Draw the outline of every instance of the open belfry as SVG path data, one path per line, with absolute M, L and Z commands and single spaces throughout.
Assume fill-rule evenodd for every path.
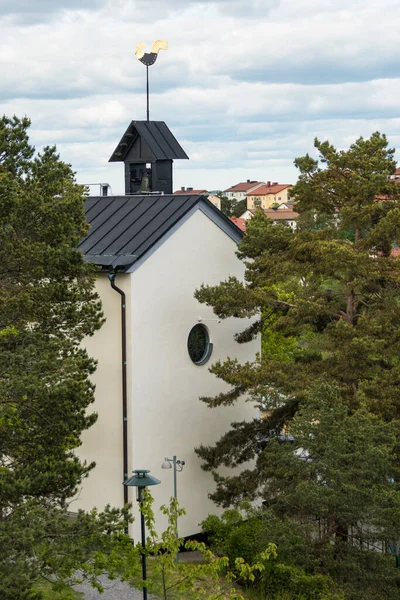
M 168 48 L 168 43 L 163 40 L 157 40 L 153 45 L 150 53 L 143 53 L 144 43 L 138 43 L 135 53 L 137 57 L 146 67 L 146 81 L 147 117 L 146 121 L 132 121 L 108 162 L 123 162 L 125 166 L 125 194 L 138 194 L 155 193 L 172 194 L 173 188 L 173 159 L 188 159 L 188 157 L 165 123 L 161 121 L 150 121 L 149 114 L 149 67 L 155 63 L 159 50 Z

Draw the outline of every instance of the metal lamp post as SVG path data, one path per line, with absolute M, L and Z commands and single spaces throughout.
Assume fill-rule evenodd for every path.
M 146 552 L 145 518 L 143 512 L 141 509 L 141 503 L 143 500 L 143 492 L 144 488 L 160 484 L 160 481 L 149 474 L 149 470 L 133 470 L 134 475 L 126 481 L 124 483 L 125 486 L 132 486 L 137 488 L 137 500 L 140 506 L 141 526 L 142 556 L 142 568 L 143 590 L 143 600 L 147 600 L 147 585 L 146 587 L 147 577 Z
M 181 472 L 186 462 L 182 460 L 178 460 L 175 454 L 172 459 L 165 457 L 165 458 L 161 466 L 162 469 L 169 469 L 173 468 L 174 484 L 174 498 L 177 499 L 177 471 Z M 176 514 L 175 518 L 175 522 L 176 538 L 179 538 L 178 531 L 178 518 Z M 178 552 L 176 555 L 176 561 L 178 561 Z
M 177 499 L 177 473 L 182 471 L 186 461 L 178 460 L 175 454 L 172 459 L 166 457 L 163 462 L 161 466 L 162 469 L 169 469 L 173 468 L 174 480 L 174 498 Z

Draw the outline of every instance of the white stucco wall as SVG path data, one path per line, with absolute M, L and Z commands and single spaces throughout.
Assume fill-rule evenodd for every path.
M 242 361 L 251 360 L 259 348 L 259 343 L 239 345 L 233 339 L 234 334 L 245 327 L 245 323 L 236 319 L 228 319 L 218 323 L 211 309 L 198 303 L 193 296 L 194 290 L 203 283 L 213 285 L 232 275 L 243 277 L 244 267 L 235 255 L 236 243 L 203 213 L 199 210 L 183 222 L 130 274 L 117 274 L 116 283 L 127 294 L 129 473 L 136 468 L 146 468 L 163 483 L 152 488 L 157 508 L 173 495 L 173 471 L 160 469 L 163 458 L 175 455 L 186 462 L 184 470 L 178 474 L 178 499 L 188 514 L 180 520 L 179 529 L 181 536 L 199 531 L 199 523 L 210 513 L 219 511 L 206 495 L 215 489 L 212 477 L 201 469 L 194 448 L 201 444 L 213 444 L 229 427 L 231 422 L 251 418 L 256 414 L 251 405 L 240 401 L 235 407 L 210 409 L 198 399 L 200 395 L 213 396 L 229 387 L 207 371 L 215 360 L 236 356 Z M 92 379 L 96 386 L 96 399 L 93 409 L 99 414 L 97 423 L 83 434 L 79 457 L 98 463 L 71 505 L 71 510 L 101 508 L 108 504 L 119 507 L 123 505 L 121 343 L 120 297 L 111 287 L 106 275 L 100 275 L 97 286 L 107 320 L 102 329 L 85 342 L 89 353 L 98 360 L 98 368 Z M 208 327 L 214 348 L 210 361 L 204 367 L 192 364 L 187 351 L 187 338 L 190 330 L 200 319 Z M 131 532 L 137 540 L 139 530 L 137 518 Z M 135 489 L 129 488 L 130 500 L 135 504 Z M 157 519 L 160 530 L 166 522 L 160 514 Z
M 243 277 L 244 267 L 235 255 L 236 244 L 204 214 L 199 209 L 132 274 L 132 302 L 132 416 L 130 427 L 132 443 L 131 468 L 148 468 L 154 476 L 161 480 L 162 484 L 152 488 L 157 504 L 167 503 L 173 492 L 173 470 L 161 470 L 163 457 L 175 455 L 187 462 L 183 472 L 178 473 L 178 497 L 180 504 L 186 508 L 188 514 L 181 519 L 179 529 L 182 536 L 199 531 L 199 522 L 217 509 L 207 496 L 214 488 L 212 476 L 200 469 L 200 461 L 193 449 L 200 444 L 213 444 L 229 427 L 231 422 L 253 417 L 255 413 L 250 405 L 242 401 L 232 408 L 209 408 L 199 400 L 199 396 L 212 396 L 229 387 L 207 371 L 209 366 L 218 359 L 224 360 L 228 355 L 235 356 L 244 361 L 253 358 L 259 343 L 240 345 L 234 342 L 233 335 L 246 325 L 237 319 L 229 319 L 218 323 L 211 309 L 198 303 L 193 296 L 194 290 L 203 283 L 214 285 L 231 275 Z M 187 338 L 190 330 L 200 319 L 208 327 L 214 348 L 211 359 L 204 367 L 192 364 L 187 351 Z
M 92 337 L 85 340 L 85 345 L 90 355 L 98 361 L 97 369 L 91 379 L 96 386 L 95 395 L 95 402 L 89 410 L 98 414 L 97 422 L 82 435 L 82 444 L 77 453 L 79 457 L 89 462 L 96 461 L 96 467 L 85 480 L 77 496 L 69 506 L 72 511 L 79 509 L 89 510 L 95 507 L 103 509 L 105 505 L 123 506 L 123 478 L 122 410 L 122 385 L 121 366 L 122 362 L 121 345 L 121 296 L 111 288 L 107 275 L 98 275 L 96 287 L 102 301 L 106 321 L 102 328 Z M 128 340 L 130 336 L 131 274 L 118 274 L 114 283 L 126 293 Z M 130 348 L 128 343 L 128 362 L 130 362 Z M 131 404 L 128 400 L 128 415 Z M 130 381 L 130 372 L 128 368 L 128 381 Z

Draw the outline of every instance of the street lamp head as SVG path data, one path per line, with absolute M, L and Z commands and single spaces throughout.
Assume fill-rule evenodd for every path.
M 160 480 L 157 479 L 149 474 L 149 470 L 142 469 L 140 470 L 133 470 L 134 475 L 126 481 L 125 480 L 124 485 L 142 488 L 159 484 Z
M 171 461 L 166 457 L 163 462 L 161 466 L 162 469 L 171 469 L 172 467 Z

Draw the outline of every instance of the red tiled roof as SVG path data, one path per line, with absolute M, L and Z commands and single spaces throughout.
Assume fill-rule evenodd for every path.
M 243 218 L 234 217 L 230 217 L 230 220 L 242 231 L 246 231 L 246 220 Z
M 394 173 L 394 175 L 400 175 L 400 167 L 396 169 Z
M 208 194 L 208 191 L 204 189 L 199 190 L 191 189 L 187 189 L 185 190 L 179 190 L 174 192 L 173 194 L 176 195 L 195 195 Z
M 264 185 L 256 190 L 249 192 L 248 192 L 247 196 L 261 196 L 269 194 L 276 194 L 287 188 L 292 186 L 292 184 L 275 184 L 277 185 L 272 185 L 270 186 Z
M 270 209 L 264 209 L 264 214 L 269 218 L 273 220 L 292 220 L 296 219 L 299 215 L 300 214 L 290 209 L 282 209 L 278 210 Z
M 266 217 L 267 217 L 273 220 L 295 220 L 300 214 L 290 209 L 278 209 L 276 210 L 272 209 L 262 209 Z M 250 209 L 250 212 L 254 214 L 256 213 L 256 209 Z
M 245 192 L 254 187 L 258 185 L 262 185 L 263 183 L 264 182 L 253 181 L 251 182 L 243 182 L 235 185 L 223 191 L 226 192 Z

